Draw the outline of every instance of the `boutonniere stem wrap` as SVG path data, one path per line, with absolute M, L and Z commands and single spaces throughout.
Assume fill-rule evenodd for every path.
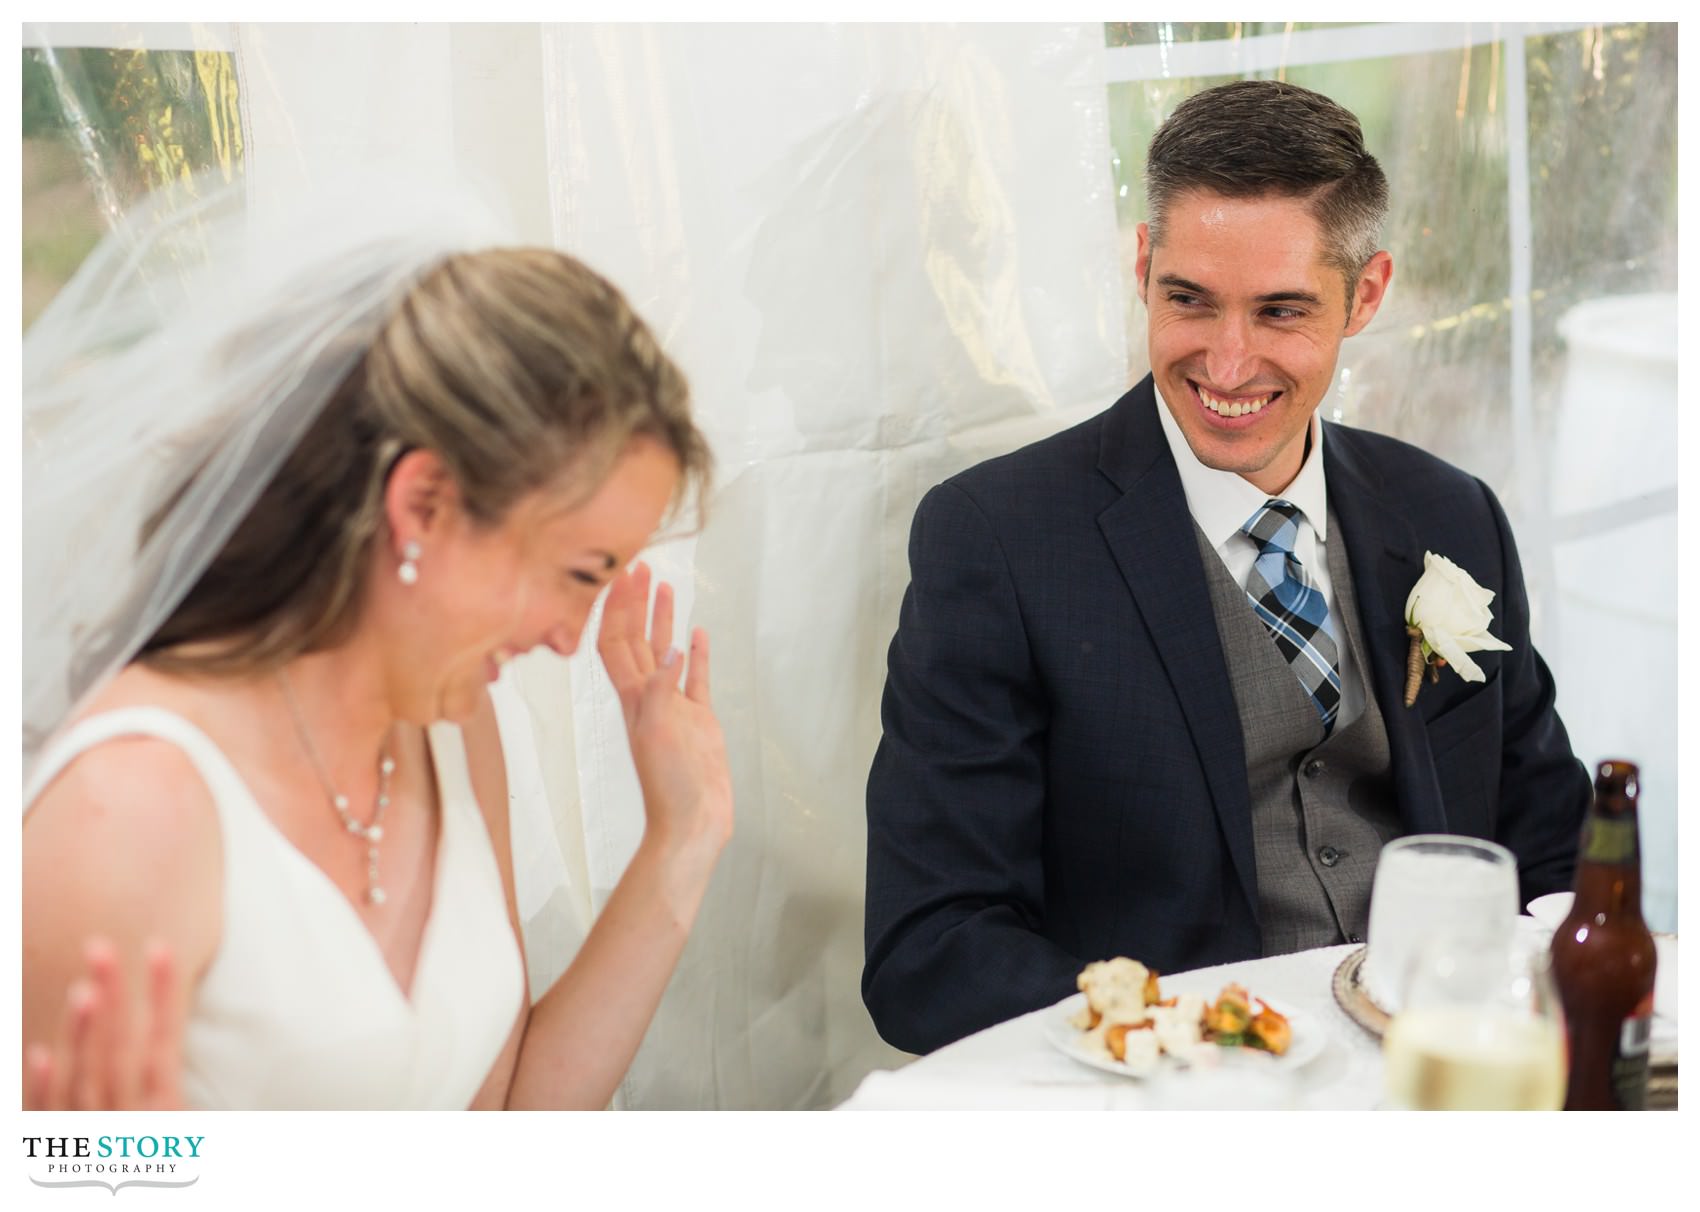
M 1448 558 L 1425 551 L 1423 573 L 1409 595 L 1405 608 L 1406 629 L 1410 639 L 1404 702 L 1407 707 L 1414 705 L 1426 668 L 1431 681 L 1438 682 L 1440 667 L 1450 666 L 1467 682 L 1483 682 L 1486 676 L 1468 654 L 1477 651 L 1509 651 L 1512 647 L 1487 632 L 1493 614 L 1488 608 L 1494 596 Z

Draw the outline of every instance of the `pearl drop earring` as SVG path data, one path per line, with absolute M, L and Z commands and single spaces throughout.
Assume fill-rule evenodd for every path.
M 410 540 L 404 545 L 402 553 L 403 558 L 397 570 L 397 575 L 402 584 L 411 586 L 417 583 L 419 576 L 418 561 L 423 551 L 417 541 Z

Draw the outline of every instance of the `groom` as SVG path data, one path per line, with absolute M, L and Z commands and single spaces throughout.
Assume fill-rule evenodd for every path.
M 869 778 L 864 998 L 882 1037 L 920 1053 L 1069 995 L 1085 962 L 1124 954 L 1166 972 L 1362 940 L 1378 850 L 1396 835 L 1447 832 L 1496 839 L 1517 856 L 1523 899 L 1569 887 L 1589 784 L 1555 712 L 1552 678 L 1530 642 L 1528 601 L 1512 536 L 1501 506 L 1481 481 L 1399 441 L 1317 420 L 1343 340 L 1366 327 L 1386 295 L 1393 263 L 1377 246 L 1388 188 L 1352 114 L 1321 95 L 1275 81 L 1240 81 L 1192 96 L 1156 132 L 1146 169 L 1150 222 L 1138 228 L 1139 294 L 1147 308 L 1151 375 L 1091 421 L 958 475 L 927 493 L 913 519 L 910 584 L 890 652 L 881 740 Z M 1510 650 L 1475 652 L 1481 681 L 1465 681 L 1454 661 L 1406 707 L 1406 601 L 1429 552 L 1448 558 L 1493 594 L 1491 630 Z

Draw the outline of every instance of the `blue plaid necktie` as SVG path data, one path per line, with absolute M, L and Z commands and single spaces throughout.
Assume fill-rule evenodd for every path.
M 1255 610 L 1311 698 L 1328 734 L 1340 710 L 1341 688 L 1337 646 L 1325 598 L 1294 554 L 1298 533 L 1299 508 L 1286 500 L 1270 499 L 1240 528 L 1260 549 L 1245 588 Z

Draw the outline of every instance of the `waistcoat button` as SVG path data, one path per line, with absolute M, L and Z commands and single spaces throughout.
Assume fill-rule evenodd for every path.
M 1340 856 L 1339 852 L 1332 846 L 1322 846 L 1318 852 L 1318 857 L 1324 866 L 1331 867 L 1338 863 Z

